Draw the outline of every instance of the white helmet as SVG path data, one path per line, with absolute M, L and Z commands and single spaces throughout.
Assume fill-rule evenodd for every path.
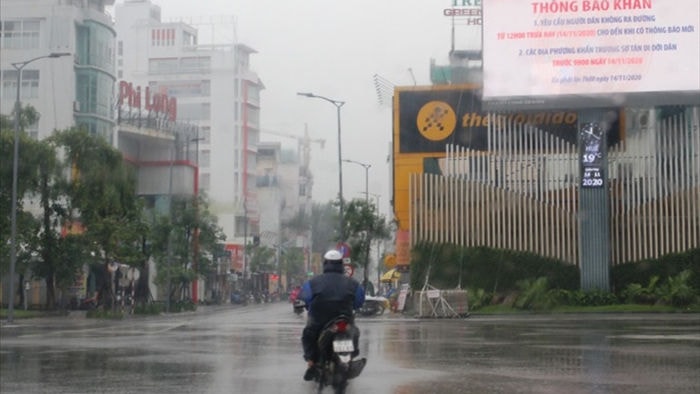
M 327 251 L 324 255 L 324 259 L 325 261 L 334 262 L 342 262 L 343 256 L 340 252 L 334 249 Z

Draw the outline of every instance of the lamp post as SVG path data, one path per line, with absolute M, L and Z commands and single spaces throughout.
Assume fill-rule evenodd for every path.
M 343 192 L 342 169 L 341 131 L 341 107 L 346 103 L 343 101 L 335 100 L 322 96 L 309 93 L 298 92 L 297 95 L 312 98 L 319 98 L 332 104 L 336 107 L 337 113 L 337 123 L 338 145 L 338 159 L 339 181 L 339 198 L 340 202 L 339 209 L 340 218 L 339 223 L 339 230 L 340 242 L 345 241 L 344 226 L 344 209 Z
M 345 162 L 357 164 L 361 166 L 365 169 L 365 195 L 366 199 L 365 199 L 367 204 L 369 203 L 368 178 L 368 173 L 369 169 L 372 165 L 348 159 L 345 160 L 342 160 Z
M 377 287 L 380 288 L 381 286 L 381 264 L 380 260 L 381 256 L 381 246 L 382 240 L 378 239 L 377 242 Z M 379 200 L 381 196 L 382 195 L 378 194 L 372 193 L 372 196 L 375 197 L 376 201 L 376 207 L 377 217 L 379 218 L 380 213 L 379 210 Z
M 17 255 L 16 251 L 17 247 L 17 211 L 18 177 L 19 141 L 19 136 L 21 104 L 20 99 L 22 70 L 29 64 L 37 60 L 45 58 L 56 58 L 64 56 L 70 56 L 70 53 L 59 52 L 61 53 L 51 53 L 47 55 L 36 57 L 26 61 L 13 63 L 11 64 L 17 73 L 16 86 L 15 115 L 14 113 L 14 137 L 13 158 L 11 206 L 11 235 L 10 258 L 10 271 L 9 275 L 10 279 L 9 289 L 8 322 L 13 322 L 14 301 L 15 295 L 14 280 Z
M 199 142 L 205 139 L 199 136 L 199 127 L 197 130 L 197 137 L 190 140 L 190 141 L 195 142 L 196 148 L 195 156 L 196 166 L 194 198 L 195 218 L 195 229 L 193 243 L 193 264 L 194 278 L 192 284 L 192 299 L 194 304 L 198 304 L 198 278 L 197 271 L 198 273 L 199 250 L 199 204 L 198 200 L 199 196 L 199 176 L 200 172 L 199 155 Z

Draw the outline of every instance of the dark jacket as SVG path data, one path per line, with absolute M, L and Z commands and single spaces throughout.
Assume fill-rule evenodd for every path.
M 365 293 L 363 288 L 355 279 L 345 276 L 342 263 L 324 263 L 324 274 L 315 277 L 304 283 L 300 296 L 306 303 L 310 322 L 323 325 L 332 319 L 342 314 L 352 317 L 354 310 L 362 306 L 365 300 Z

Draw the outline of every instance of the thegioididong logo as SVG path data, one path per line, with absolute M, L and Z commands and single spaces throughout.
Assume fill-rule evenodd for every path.
M 421 107 L 417 115 L 416 124 L 419 131 L 426 139 L 433 141 L 438 141 L 443 140 L 452 134 L 455 130 L 457 118 L 454 110 L 450 105 L 443 101 L 430 101 Z

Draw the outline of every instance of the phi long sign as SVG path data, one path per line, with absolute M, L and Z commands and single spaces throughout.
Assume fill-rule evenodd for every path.
M 177 99 L 174 97 L 170 97 L 165 93 L 152 93 L 149 87 L 145 87 L 145 98 L 143 108 L 141 97 L 141 86 L 134 87 L 132 83 L 124 81 L 120 81 L 119 88 L 119 106 L 127 105 L 129 108 L 141 110 L 142 108 L 151 113 L 163 115 L 170 121 L 176 121 L 177 115 Z

